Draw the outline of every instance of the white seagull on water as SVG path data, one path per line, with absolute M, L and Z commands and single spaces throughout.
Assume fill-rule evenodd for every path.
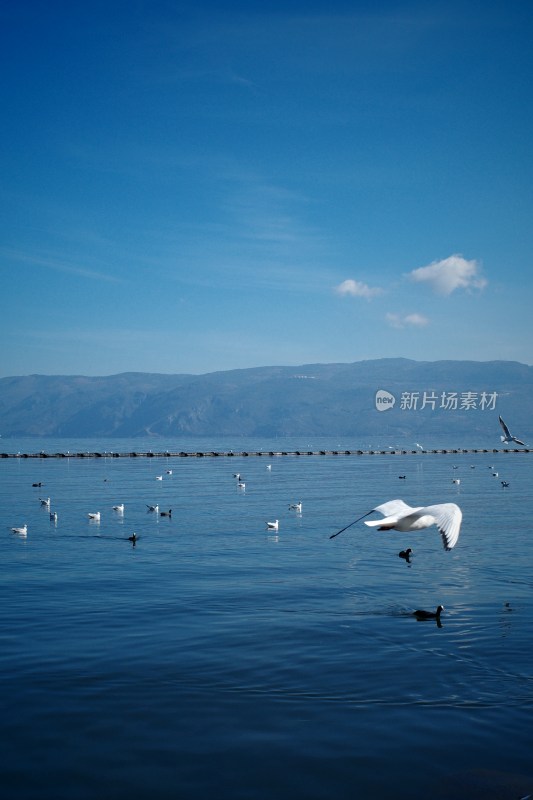
M 15 527 L 11 528 L 12 532 L 18 535 L 25 536 L 27 535 L 27 524 L 23 525 L 25 526 L 19 527 Z
M 500 438 L 503 443 L 509 443 L 513 442 L 517 444 L 522 446 L 526 446 L 524 442 L 514 436 L 510 433 L 509 429 L 503 420 L 501 416 L 499 416 L 499 422 L 502 428 L 504 435 L 501 435 Z
M 96 521 L 100 522 L 100 512 L 91 512 L 87 515 L 89 519 L 89 520 Z
M 276 532 L 279 528 L 279 522 L 277 519 L 274 521 L 268 522 L 266 523 L 267 527 L 267 529 L 272 530 L 276 530 Z
M 397 498 L 372 509 L 384 515 L 383 519 L 379 520 L 365 521 L 366 526 L 376 527 L 380 530 L 396 529 L 403 532 L 420 530 L 435 525 L 441 534 L 445 550 L 451 550 L 456 544 L 458 540 L 462 518 L 461 509 L 454 503 L 435 504 L 424 507 L 411 507 L 401 500 Z

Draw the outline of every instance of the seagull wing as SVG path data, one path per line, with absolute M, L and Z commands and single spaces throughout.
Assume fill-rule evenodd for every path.
M 526 446 L 524 442 L 515 437 L 512 437 L 513 441 L 517 444 L 524 446 Z
M 365 525 L 372 526 L 394 524 L 400 519 L 411 514 L 417 510 L 409 506 L 399 498 L 394 500 L 388 501 L 374 508 L 373 511 L 383 514 L 384 518 L 379 520 L 365 521 Z
M 462 511 L 455 503 L 445 503 L 428 506 L 417 511 L 419 515 L 430 515 L 435 519 L 435 523 L 441 534 L 444 548 L 447 551 L 452 549 L 457 543 L 459 536 L 462 519 Z
M 503 431 L 506 438 L 512 438 L 509 430 L 507 426 L 503 420 L 501 416 L 499 416 L 499 421 Z
M 373 510 L 382 514 L 385 516 L 390 516 L 397 515 L 398 517 L 402 517 L 414 512 L 415 508 L 411 507 L 400 499 L 396 499 L 384 503 L 374 508 Z

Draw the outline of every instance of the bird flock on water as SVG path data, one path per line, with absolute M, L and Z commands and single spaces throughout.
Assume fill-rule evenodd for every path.
M 55 510 L 51 511 L 51 497 L 38 497 L 40 508 L 46 509 L 49 513 L 50 522 L 57 526 L 59 519 L 59 513 Z M 158 516 L 172 518 L 172 509 L 162 510 L 161 511 L 158 504 L 152 505 L 146 504 L 147 513 L 154 513 Z M 99 511 L 90 511 L 85 515 L 89 523 L 100 524 L 103 514 Z M 27 537 L 28 533 L 28 526 L 26 522 L 24 525 L 11 527 L 11 532 L 21 537 Z M 117 503 L 111 507 L 111 511 L 115 513 L 118 517 L 123 517 L 125 512 L 125 503 Z M 134 546 L 140 537 L 134 532 L 128 539 Z M 40 488 L 44 486 L 43 481 L 31 483 L 33 488 Z M 170 476 L 174 473 L 171 469 L 167 469 L 166 474 Z M 164 480 L 162 475 L 156 476 L 156 480 Z
M 146 503 L 146 513 L 151 514 L 171 520 L 172 516 L 172 508 L 161 509 L 159 503 L 151 504 Z M 39 501 L 40 507 L 48 509 L 50 520 L 57 525 L 59 518 L 58 511 L 51 511 L 51 497 L 41 498 L 40 496 Z M 99 525 L 103 518 L 101 511 L 87 511 L 86 516 L 87 522 Z M 28 533 L 28 527 L 25 523 L 23 526 L 14 526 L 10 529 L 15 534 L 25 538 Z M 111 507 L 112 512 L 121 517 L 124 516 L 126 507 L 124 503 L 117 503 Z M 237 489 L 244 491 L 247 484 L 240 473 L 234 473 Z M 289 504 L 289 510 L 301 516 L 302 510 L 302 501 Z M 274 531 L 279 531 L 279 519 L 265 522 L 267 530 Z M 135 546 L 140 538 L 135 531 L 128 539 Z M 41 482 L 35 482 L 31 485 L 35 488 L 40 488 L 45 485 Z M 170 477 L 173 473 L 173 469 L 166 469 L 166 475 Z M 155 480 L 163 480 L 163 475 L 156 475 Z M 266 468 L 269 473 L 272 469 L 272 465 L 268 464 Z
M 364 520 L 364 524 L 379 531 L 395 531 L 414 533 L 435 526 L 440 534 L 445 551 L 451 551 L 458 543 L 463 514 L 457 503 L 449 502 L 417 506 L 410 506 L 401 499 L 393 499 L 376 506 L 329 537 L 333 539 L 358 522 Z M 440 603 L 434 611 L 417 610 L 412 613 L 418 620 L 435 619 L 439 625 L 443 607 Z M 499 423 L 503 432 L 501 442 L 527 446 L 522 440 L 513 435 L 500 415 Z M 57 525 L 59 517 L 57 510 L 51 510 L 51 497 L 39 498 L 40 506 L 48 511 L 50 521 Z M 172 509 L 160 510 L 159 504 L 146 504 L 147 512 L 171 519 Z M 266 529 L 278 533 L 281 520 L 277 518 L 265 521 Z M 11 532 L 21 537 L 27 537 L 28 527 L 26 523 L 21 526 L 12 526 Z M 409 547 L 399 552 L 398 556 L 410 564 L 414 549 Z M 302 516 L 303 501 L 289 503 L 288 510 Z M 101 523 L 101 511 L 86 512 L 89 522 Z M 240 473 L 234 473 L 237 489 L 244 492 L 246 483 Z M 125 514 L 125 503 L 118 503 L 111 507 L 112 511 L 121 516 Z M 135 546 L 139 538 L 134 531 L 127 539 Z M 455 476 L 451 478 L 453 485 L 460 486 L 461 478 Z M 380 519 L 366 520 L 373 513 L 382 514 Z M 493 477 L 500 477 L 492 464 L 489 468 Z M 501 480 L 502 488 L 508 488 L 510 484 L 507 480 Z M 39 489 L 43 486 L 43 482 L 36 482 L 31 485 Z M 163 481 L 163 475 L 156 475 L 156 481 Z M 407 480 L 407 474 L 397 476 L 402 480 Z M 267 471 L 272 471 L 272 464 L 267 464 Z M 416 442 L 417 449 L 423 450 L 422 445 Z M 167 468 L 166 474 L 170 476 L 173 471 Z M 458 469 L 458 465 L 453 465 L 453 470 Z M 473 470 L 476 465 L 470 465 Z

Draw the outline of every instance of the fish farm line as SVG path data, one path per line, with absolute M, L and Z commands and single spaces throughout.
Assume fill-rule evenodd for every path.
M 172 452 L 167 450 L 156 452 L 150 451 L 138 452 L 134 451 L 124 452 L 68 452 L 47 453 L 43 451 L 36 453 L 0 453 L 0 458 L 31 458 L 36 459 L 59 458 L 166 458 L 253 457 L 302 456 L 332 456 L 405 455 L 450 454 L 527 453 L 533 452 L 530 448 L 512 449 L 457 449 L 409 450 L 405 449 L 365 450 L 318 450 L 278 451 L 272 450 L 266 451 L 188 451 Z

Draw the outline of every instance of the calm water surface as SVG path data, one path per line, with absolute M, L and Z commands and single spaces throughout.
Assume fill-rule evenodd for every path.
M 533 454 L 461 454 L 413 456 L 315 456 L 125 459 L 1 459 L 0 602 L 2 767 L 0 784 L 8 798 L 195 798 L 319 799 L 336 798 L 519 797 L 533 791 L 532 662 Z M 376 505 L 397 496 L 414 505 L 450 501 L 463 508 L 463 526 L 457 548 L 445 553 L 436 529 L 414 534 L 376 532 L 359 523 L 331 541 L 330 535 Z M 251 450 L 361 447 L 354 442 L 193 442 L 176 450 Z M 141 442 L 6 442 L 4 452 L 149 449 Z M 414 608 L 432 608 L 445 605 L 441 626 L 412 618 Z M 59 518 L 55 525 L 38 500 L 49 496 Z M 172 518 L 149 512 L 146 505 L 158 503 Z M 28 537 L 18 537 L 10 528 L 28 523 Z M 414 548 L 410 564 L 397 556 L 404 547 Z M 266 531 L 266 521 L 278 518 L 279 532 Z M 100 524 L 87 520 L 88 512 L 101 511 Z M 238 489 L 233 473 L 241 472 L 246 488 Z M 287 507 L 302 500 L 301 516 Z M 127 538 L 135 531 L 139 537 L 135 548 Z M 124 502 L 123 516 L 111 508 Z

